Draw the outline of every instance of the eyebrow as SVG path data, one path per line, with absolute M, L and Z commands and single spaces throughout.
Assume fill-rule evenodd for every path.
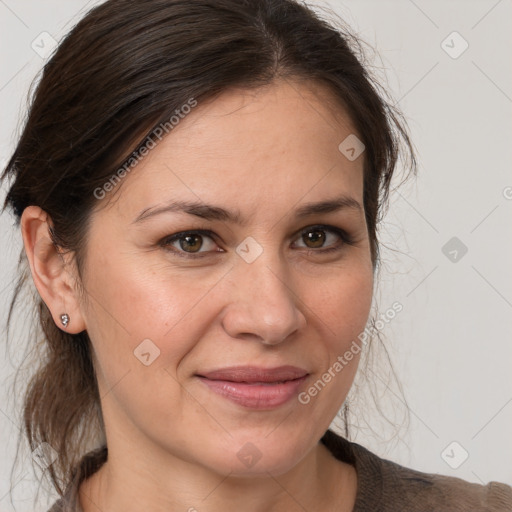
M 199 217 L 205 220 L 230 222 L 241 225 L 246 225 L 239 211 L 230 211 L 219 206 L 211 205 L 196 201 L 188 201 L 176 200 L 161 206 L 155 206 L 143 209 L 131 224 L 141 223 L 151 217 L 164 213 L 172 212 L 183 213 Z M 336 212 L 342 210 L 349 210 L 363 212 L 361 204 L 355 199 L 349 196 L 344 195 L 333 199 L 316 202 L 307 203 L 298 208 L 295 212 L 296 218 L 301 218 L 318 214 L 322 214 Z

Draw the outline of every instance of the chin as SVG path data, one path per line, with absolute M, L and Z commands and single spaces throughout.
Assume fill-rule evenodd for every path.
M 238 477 L 254 477 L 258 476 L 267 477 L 269 473 L 275 476 L 284 474 L 294 468 L 312 447 L 305 439 L 301 440 L 295 439 L 293 435 L 289 435 L 283 430 L 280 436 L 266 435 L 248 434 L 230 437 L 209 447 L 208 452 L 209 466 L 214 470 L 220 473 Z

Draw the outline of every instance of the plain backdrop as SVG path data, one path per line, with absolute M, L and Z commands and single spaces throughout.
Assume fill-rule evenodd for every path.
M 382 313 L 398 300 L 404 308 L 383 330 L 386 345 L 408 403 L 410 422 L 400 426 L 398 435 L 382 427 L 382 416 L 369 403 L 355 408 L 355 423 L 362 426 L 353 432 L 353 439 L 383 456 L 419 470 L 456 476 L 479 483 L 495 480 L 512 484 L 512 225 L 512 79 L 512 2 L 508 0 L 449 1 L 405 0 L 334 0 L 312 4 L 332 7 L 379 55 L 370 55 L 376 72 L 385 78 L 385 85 L 406 116 L 419 158 L 419 178 L 394 191 L 381 236 L 383 241 L 381 279 L 376 299 Z M 42 38 L 59 40 L 96 1 L 77 0 L 0 0 L 1 65 L 0 70 L 0 157 L 3 167 L 15 144 L 24 115 L 29 85 L 46 60 L 33 48 Z M 2 341 L 0 369 L 0 511 L 43 511 L 57 496 L 42 494 L 35 508 L 33 502 L 38 474 L 31 469 L 29 452 L 25 450 L 21 465 L 12 473 L 19 423 L 19 398 L 7 395 L 16 365 L 16 340 L 6 356 L 4 327 L 21 240 L 11 214 L 0 215 L 0 274 Z M 392 386 L 383 393 L 382 403 L 391 416 L 404 407 L 402 395 Z

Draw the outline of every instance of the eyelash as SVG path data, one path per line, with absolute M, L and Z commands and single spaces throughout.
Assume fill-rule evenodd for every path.
M 163 238 L 159 243 L 165 250 L 184 258 L 195 259 L 207 256 L 214 252 L 222 252 L 220 251 L 211 251 L 192 253 L 188 253 L 178 249 L 169 247 L 172 243 L 191 235 L 196 235 L 207 236 L 215 241 L 215 236 L 213 232 L 207 229 L 200 229 L 184 231 Z M 333 226 L 325 225 L 313 225 L 303 229 L 298 235 L 299 238 L 305 234 L 312 231 L 324 231 L 333 233 L 339 236 L 342 241 L 341 246 L 336 246 L 325 249 L 321 248 L 317 249 L 311 248 L 305 248 L 309 253 L 314 252 L 324 254 L 329 254 L 343 249 L 345 245 L 354 245 L 354 239 L 348 233 L 341 229 Z

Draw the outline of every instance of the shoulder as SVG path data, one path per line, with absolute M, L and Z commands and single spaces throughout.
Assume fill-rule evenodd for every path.
M 380 457 L 358 444 L 350 442 L 329 430 L 321 440 L 337 458 L 351 463 L 355 466 L 358 477 L 358 488 L 354 512 L 373 510 L 384 512 L 512 512 L 512 487 L 503 483 L 491 482 L 486 485 L 471 483 L 459 478 L 417 471 Z
M 474 512 L 512 512 L 512 487 L 500 482 L 491 482 L 485 485 L 469 482 L 459 478 L 436 474 L 422 472 L 407 468 L 385 459 L 380 459 L 382 471 L 382 502 L 392 507 L 399 501 L 409 511 L 419 511 Z

